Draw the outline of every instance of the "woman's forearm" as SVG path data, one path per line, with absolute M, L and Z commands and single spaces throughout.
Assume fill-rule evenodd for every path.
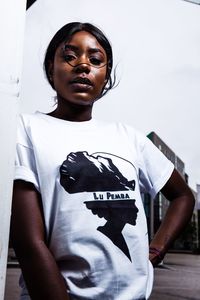
M 19 180 L 14 182 L 12 209 L 10 232 L 10 235 L 13 247 L 15 251 L 20 264 L 25 282 L 31 299 L 36 300 L 69 300 L 69 296 L 67 294 L 67 290 L 65 282 L 57 266 L 55 259 L 46 245 L 46 237 L 41 197 L 33 185 L 33 184 Z
M 164 252 L 166 252 L 170 246 L 180 234 L 183 230 L 191 218 L 193 210 L 194 204 L 194 202 L 193 197 L 183 196 L 180 197 L 173 200 L 170 204 L 166 214 L 163 220 L 159 229 L 156 233 L 153 239 L 150 244 L 150 247 L 154 247 L 159 249 Z
M 158 264 L 160 262 L 171 245 L 184 229 L 190 220 L 193 212 L 195 201 L 194 197 L 191 191 L 183 179 L 175 169 L 170 178 L 166 184 L 161 191 L 164 195 L 170 202 L 167 212 L 159 228 L 150 244 L 150 259 L 154 265 Z
M 28 249 L 24 249 L 22 254 L 16 248 L 16 254 L 17 254 L 22 271 L 25 282 L 30 296 L 32 300 L 42 300 L 46 299 L 51 300 L 69 300 L 69 296 L 67 294 L 67 289 L 66 284 L 63 278 L 51 253 L 44 243 L 41 240 L 40 244 L 38 241 L 37 245 L 33 246 Z

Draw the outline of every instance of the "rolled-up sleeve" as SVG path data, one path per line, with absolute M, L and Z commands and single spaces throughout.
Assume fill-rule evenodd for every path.
M 34 151 L 30 137 L 27 131 L 26 125 L 23 120 L 21 116 L 20 116 L 18 125 L 17 136 L 16 150 L 15 163 L 15 169 L 14 180 L 22 180 L 33 183 L 35 187 L 39 192 L 41 190 L 40 189 L 37 171 L 35 159 Z
M 153 199 L 158 192 L 159 192 L 169 179 L 174 169 L 174 165 L 148 138 L 144 136 L 143 139 L 143 143 L 142 148 L 140 154 L 140 166 L 139 170 L 140 186 L 141 192 L 148 192 Z

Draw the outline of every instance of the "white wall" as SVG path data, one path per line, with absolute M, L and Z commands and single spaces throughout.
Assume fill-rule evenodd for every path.
M 192 187 L 196 189 L 196 183 L 200 182 L 200 142 L 198 129 L 200 125 L 199 111 L 200 107 L 199 99 L 200 89 L 200 6 L 181 0 L 103 0 L 99 1 L 89 0 L 76 0 L 72 1 L 62 0 L 37 0 L 28 12 L 25 42 L 25 49 L 21 108 L 21 112 L 31 112 L 37 110 L 48 111 L 52 110 L 54 93 L 45 80 L 42 68 L 44 52 L 50 39 L 57 29 L 66 23 L 72 21 L 89 21 L 101 27 L 112 43 L 115 56 L 115 64 L 118 64 L 117 73 L 121 80 L 119 86 L 96 104 L 94 112 L 95 117 L 103 119 L 121 120 L 134 126 L 146 134 L 154 130 L 176 153 L 186 163 L 186 170 L 189 175 Z
M 0 114 L 0 139 L 1 143 L 0 154 L 0 232 L 0 300 L 3 300 L 4 294 L 5 278 L 7 258 L 8 242 L 10 218 L 11 198 L 12 191 L 13 171 L 15 145 L 16 125 L 18 108 L 18 104 L 20 97 L 20 84 L 22 57 L 25 15 L 25 10 L 26 0 L 15 0 L 15 6 L 13 10 L 13 0 L 0 1 L 0 39 L 1 43 L 0 52 L 1 61 L 0 76 L 0 101 L 1 105 Z

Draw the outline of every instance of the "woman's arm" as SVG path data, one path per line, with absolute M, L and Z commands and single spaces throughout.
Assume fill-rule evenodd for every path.
M 31 299 L 40 300 L 48 299 L 49 300 L 69 300 L 69 296 L 67 294 L 65 282 L 58 268 L 54 258 L 45 243 L 45 233 L 41 201 L 40 195 L 32 184 L 21 180 L 16 180 L 14 183 L 13 197 L 11 221 L 11 240 L 21 267 L 24 279 Z
M 181 176 L 178 171 L 174 170 L 170 178 L 161 191 L 164 196 L 170 201 L 170 204 L 164 219 L 150 244 L 150 259 L 155 267 L 162 259 L 169 248 L 175 240 L 183 230 L 188 223 L 191 218 L 193 212 L 195 201 L 194 197 L 190 189 Z

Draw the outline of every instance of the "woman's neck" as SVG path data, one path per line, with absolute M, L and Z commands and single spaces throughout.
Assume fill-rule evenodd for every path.
M 79 105 L 71 103 L 60 104 L 58 100 L 57 107 L 53 112 L 48 113 L 48 115 L 61 119 L 69 121 L 79 122 L 86 121 L 90 120 L 92 117 L 92 105 Z

